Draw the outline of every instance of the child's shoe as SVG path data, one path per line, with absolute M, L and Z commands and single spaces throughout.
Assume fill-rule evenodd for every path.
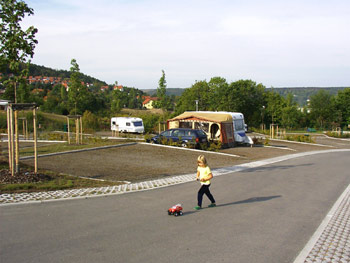
M 208 207 L 216 207 L 216 203 L 210 203 L 212 204 L 208 205 Z
M 200 210 L 202 208 L 199 206 L 195 206 L 194 209 L 196 210 Z

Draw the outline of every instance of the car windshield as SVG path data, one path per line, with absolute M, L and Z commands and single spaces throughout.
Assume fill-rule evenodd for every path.
M 206 136 L 205 132 L 201 130 L 198 130 L 198 134 L 201 136 Z
M 162 131 L 161 136 L 170 136 L 170 131 L 168 130 L 163 132 Z

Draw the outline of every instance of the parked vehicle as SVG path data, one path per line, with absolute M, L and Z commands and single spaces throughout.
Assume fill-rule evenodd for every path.
M 156 143 L 161 144 L 162 140 L 177 142 L 183 147 L 193 146 L 199 149 L 201 145 L 208 145 L 208 141 L 207 136 L 202 130 L 198 130 L 185 128 L 173 128 L 175 129 L 171 129 L 164 131 L 150 140 L 151 143 Z
M 112 117 L 111 120 L 111 130 L 114 131 L 124 132 L 135 133 L 144 133 L 144 127 L 143 122 L 141 118 L 131 117 Z
M 252 139 L 246 135 L 246 129 L 249 128 L 245 125 L 244 116 L 243 114 L 238 112 L 208 111 L 186 111 L 178 116 L 168 120 L 168 128 L 179 128 L 177 127 L 186 128 L 201 129 L 207 134 L 208 140 L 215 141 L 220 141 L 223 147 L 233 147 L 238 144 L 253 144 Z

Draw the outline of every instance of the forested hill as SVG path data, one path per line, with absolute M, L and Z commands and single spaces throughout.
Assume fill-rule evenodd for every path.
M 170 96 L 174 95 L 175 96 L 181 96 L 182 94 L 185 90 L 185 88 L 167 88 L 166 91 L 166 95 Z M 151 96 L 156 96 L 157 92 L 157 89 L 142 89 L 142 91 L 150 95 Z
M 59 70 L 53 69 L 43 66 L 36 65 L 34 64 L 30 64 L 29 69 L 29 76 L 38 76 L 53 77 L 70 78 L 70 71 L 64 70 Z M 90 76 L 86 75 L 82 73 L 81 76 L 81 80 L 86 83 L 92 83 L 102 85 L 107 85 L 106 82 L 102 81 Z
M 338 91 L 346 88 L 348 87 L 329 87 L 325 88 L 315 87 L 299 87 L 301 88 L 294 87 L 284 88 L 280 87 L 282 88 L 273 88 L 273 91 L 280 94 L 281 96 L 286 97 L 288 93 L 289 93 L 293 94 L 294 98 L 295 101 L 301 106 L 303 106 L 307 104 L 307 100 L 313 95 L 317 93 L 321 90 L 328 92 L 332 95 L 337 95 Z M 271 88 L 267 88 L 267 90 L 271 90 Z
M 332 95 L 336 95 L 340 89 L 341 91 L 347 87 L 329 87 L 325 88 L 315 87 L 290 87 L 286 88 L 282 87 L 279 88 L 273 88 L 274 92 L 279 93 L 281 96 L 286 97 L 288 93 L 289 93 L 293 94 L 294 98 L 295 101 L 301 106 L 303 106 L 307 104 L 307 100 L 313 95 L 320 91 L 320 90 L 324 90 Z M 168 96 L 174 95 L 177 96 L 181 96 L 182 94 L 185 90 L 185 88 L 167 88 L 166 92 Z M 150 89 L 148 90 L 143 90 L 143 91 L 152 96 L 156 96 L 157 90 L 155 89 Z M 266 88 L 267 92 L 272 90 L 272 88 Z

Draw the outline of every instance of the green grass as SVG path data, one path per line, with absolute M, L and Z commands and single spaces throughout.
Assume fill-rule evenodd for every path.
M 13 193 L 28 192 L 49 191 L 60 190 L 75 189 L 95 187 L 102 187 L 114 185 L 118 185 L 122 184 L 118 182 L 104 181 L 100 181 L 81 178 L 63 174 L 56 174 L 49 171 L 39 171 L 40 174 L 45 174 L 49 176 L 45 181 L 41 182 L 33 183 L 9 184 L 0 184 L 0 193 Z

